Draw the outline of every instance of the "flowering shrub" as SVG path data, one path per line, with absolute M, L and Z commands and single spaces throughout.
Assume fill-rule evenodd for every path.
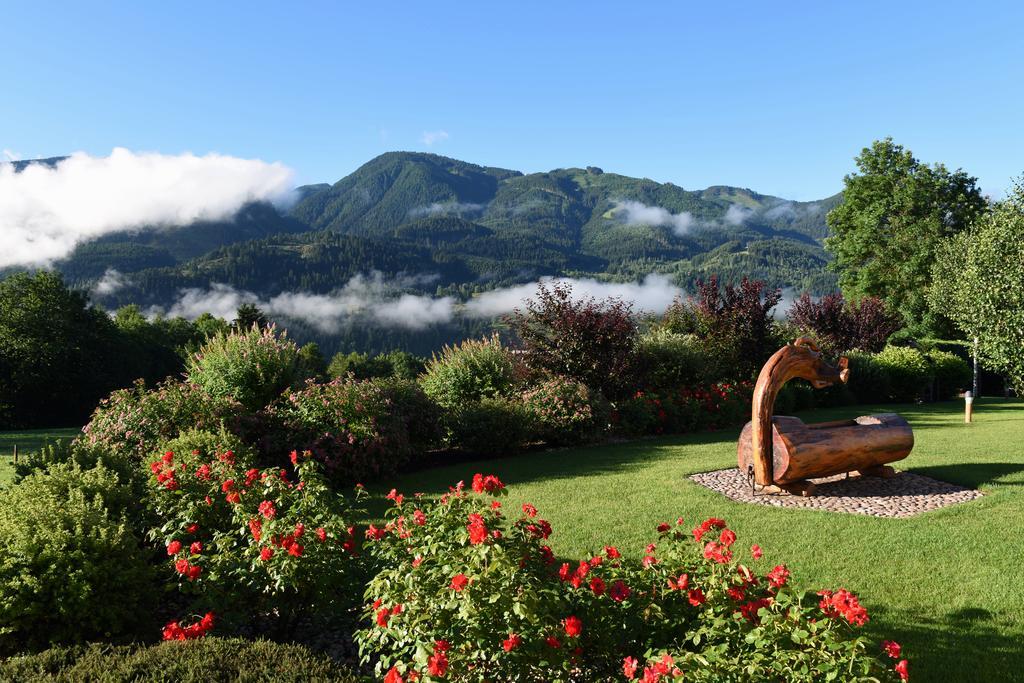
M 609 413 L 608 404 L 601 395 L 579 382 L 555 376 L 522 393 L 522 400 L 533 421 L 533 428 L 538 437 L 550 444 L 561 445 L 583 443 L 600 438 L 607 428 Z
M 704 388 L 683 388 L 671 393 L 660 394 L 638 391 L 631 398 L 618 402 L 612 414 L 612 424 L 617 430 L 630 435 L 683 433 L 704 429 L 715 429 L 742 424 L 750 418 L 752 387 L 751 382 L 714 384 Z
M 391 492 L 394 505 L 383 528 L 369 528 L 370 551 L 381 570 L 367 587 L 364 614 L 367 626 L 356 634 L 364 662 L 373 662 L 385 681 L 596 680 L 801 680 L 899 680 L 908 670 L 898 645 L 887 641 L 880 648 L 856 633 L 869 616 L 854 594 L 841 589 L 813 595 L 793 590 L 789 568 L 762 561 L 763 551 L 756 545 L 742 551 L 736 534 L 720 519 L 711 518 L 689 529 L 682 519 L 659 525 L 657 541 L 646 546 L 641 561 L 628 560 L 613 546 L 578 562 L 558 562 L 545 544 L 553 530 L 529 503 L 506 518 L 500 500 L 505 488 L 497 477 L 476 475 L 468 492 L 460 482 L 436 503 Z
M 152 554 L 143 547 L 123 514 L 131 504 L 132 492 L 113 472 L 101 466 L 86 470 L 72 464 L 55 464 L 47 470 L 35 472 L 16 485 L 5 490 L 0 502 L 0 653 L 57 643 L 75 642 L 130 632 L 151 608 L 155 585 L 149 562 Z
M 268 422 L 273 425 L 266 449 L 275 452 L 287 452 L 288 445 L 295 444 L 299 449 L 311 451 L 315 459 L 322 463 L 328 476 L 334 481 L 353 482 L 397 472 L 417 449 L 425 448 L 437 438 L 438 422 L 436 408 L 416 385 L 405 380 L 376 379 L 361 381 L 347 377 L 324 384 L 310 382 L 302 389 L 288 392 L 268 410 Z
M 329 490 L 310 456 L 292 452 L 292 468 L 258 470 L 244 453 L 191 447 L 209 441 L 209 435 L 190 434 L 178 441 L 169 443 L 165 452 L 149 463 L 152 504 L 162 523 L 150 533 L 166 552 L 167 571 L 185 593 L 197 596 L 199 604 L 208 607 L 218 617 L 243 619 L 258 613 L 275 613 L 287 623 L 301 612 L 326 613 L 344 608 L 350 596 L 351 558 L 357 550 L 344 499 Z
M 457 408 L 467 402 L 510 395 L 515 381 L 515 365 L 512 355 L 502 345 L 498 335 L 478 340 L 467 340 L 454 347 L 446 345 L 440 353 L 434 355 L 421 379 L 421 384 L 427 395 L 445 409 Z
M 139 462 L 168 440 L 177 437 L 180 432 L 190 429 L 219 430 L 222 426 L 234 433 L 241 433 L 246 411 L 238 402 L 226 397 L 215 397 L 197 385 L 169 380 L 150 392 L 140 379 L 132 388 L 115 391 L 96 408 L 78 440 L 114 455 Z
M 295 381 L 298 350 L 295 344 L 286 338 L 286 333 L 278 334 L 273 326 L 263 329 L 255 325 L 251 329 L 220 334 L 208 340 L 198 352 L 187 362 L 186 375 L 190 382 L 197 384 L 213 397 L 233 399 L 251 411 L 259 410 L 268 404 Z

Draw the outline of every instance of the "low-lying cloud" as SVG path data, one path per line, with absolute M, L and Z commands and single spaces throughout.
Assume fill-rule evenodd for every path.
M 477 213 L 482 211 L 486 208 L 485 204 L 455 201 L 440 203 L 436 202 L 429 205 L 417 207 L 409 210 L 409 215 L 414 218 L 431 216 L 436 215 L 457 215 Z
M 436 297 L 400 291 L 415 282 L 424 282 L 424 276 L 398 277 L 387 281 L 379 272 L 368 275 L 356 275 L 337 291 L 327 294 L 303 292 L 283 292 L 267 298 L 223 283 L 214 283 L 208 288 L 190 288 L 181 290 L 176 301 L 167 309 L 151 308 L 150 315 L 180 316 L 195 319 L 205 312 L 229 321 L 234 318 L 238 307 L 243 304 L 256 304 L 274 320 L 303 322 L 324 333 L 333 333 L 350 323 L 372 324 L 385 327 L 419 330 L 435 325 L 448 323 L 457 318 L 494 318 L 510 313 L 536 295 L 539 283 L 571 285 L 574 299 L 594 298 L 599 300 L 614 297 L 632 304 L 634 311 L 642 313 L 662 313 L 683 291 L 662 274 L 650 274 L 641 282 L 619 283 L 601 282 L 593 279 L 545 278 L 535 282 L 486 292 L 465 302 L 460 302 L 452 296 Z
M 130 284 L 130 279 L 116 269 L 108 268 L 100 279 L 96 283 L 91 290 L 94 295 L 102 297 L 114 294 Z
M 662 207 L 647 205 L 641 202 L 630 200 L 617 200 L 613 209 L 614 215 L 627 225 L 642 225 L 671 227 L 679 235 L 686 234 L 696 223 L 696 219 L 688 211 L 675 214 Z
M 118 147 L 107 157 L 95 157 L 79 152 L 52 166 L 32 163 L 19 172 L 10 164 L 0 165 L 0 267 L 16 265 L 44 265 L 68 255 L 76 245 L 105 234 L 150 226 L 170 227 L 187 225 L 198 220 L 227 220 L 243 206 L 252 201 L 290 202 L 293 188 L 293 172 L 284 165 L 215 154 L 197 156 L 190 153 L 175 155 L 137 153 Z

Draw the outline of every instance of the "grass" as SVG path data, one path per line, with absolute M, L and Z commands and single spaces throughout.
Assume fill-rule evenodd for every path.
M 0 432 L 0 487 L 8 484 L 13 476 L 13 454 L 14 446 L 17 445 L 20 456 L 38 450 L 46 441 L 61 438 L 72 438 L 81 431 L 79 427 L 71 427 L 69 428 L 55 428 Z
M 655 537 L 655 525 L 682 515 L 690 523 L 711 516 L 724 517 L 739 536 L 741 547 L 757 542 L 765 549 L 762 570 L 785 561 L 800 584 L 809 589 L 844 587 L 859 594 L 872 615 L 866 631 L 875 639 L 890 638 L 902 643 L 910 657 L 913 680 L 981 681 L 1012 680 L 1024 669 L 1024 592 L 1021 579 L 1024 553 L 1024 401 L 987 399 L 977 404 L 974 424 L 963 424 L 962 403 L 865 407 L 813 411 L 800 416 L 808 422 L 895 410 L 911 421 L 917 443 L 911 455 L 896 467 L 985 491 L 984 498 L 907 519 L 883 519 L 847 514 L 756 506 L 735 502 L 694 484 L 686 478 L 693 473 L 735 466 L 736 430 L 537 453 L 518 457 L 453 465 L 412 473 L 394 482 L 401 491 L 435 494 L 478 471 L 497 474 L 511 487 L 507 507 L 531 501 L 553 525 L 552 548 L 564 558 L 581 557 L 607 543 L 637 554 Z

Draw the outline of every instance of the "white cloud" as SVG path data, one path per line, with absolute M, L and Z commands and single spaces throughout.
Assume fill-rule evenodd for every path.
M 437 143 L 445 141 L 449 139 L 449 133 L 443 130 L 437 130 L 435 131 L 424 131 L 421 137 L 421 141 L 428 146 L 432 146 Z
M 165 314 L 193 319 L 206 312 L 229 321 L 234 319 L 237 308 L 244 303 L 256 304 L 272 318 L 304 322 L 325 333 L 337 332 L 345 324 L 358 323 L 418 330 L 437 324 L 444 324 L 460 316 L 475 318 L 494 318 L 511 312 L 536 295 L 539 282 L 571 285 L 574 299 L 593 298 L 599 300 L 616 297 L 633 304 L 633 310 L 642 313 L 662 313 L 682 291 L 661 274 L 650 274 L 641 282 L 619 283 L 600 282 L 592 279 L 551 278 L 512 287 L 486 292 L 461 304 L 452 297 L 436 297 L 400 292 L 401 288 L 415 281 L 424 282 L 424 276 L 400 277 L 387 281 L 378 271 L 367 276 L 356 275 L 340 289 L 330 294 L 316 294 L 305 292 L 283 292 L 267 299 L 222 283 L 214 283 L 207 289 L 190 288 L 182 290 L 174 304 L 167 309 L 153 308 L 148 311 L 149 315 Z
M 189 153 L 178 155 L 137 153 L 118 147 L 107 157 L 94 157 L 78 152 L 53 167 L 35 163 L 16 173 L 13 166 L 0 166 L 0 267 L 19 264 L 42 265 L 67 255 L 77 244 L 107 233 L 147 226 L 181 226 L 200 220 L 222 220 L 230 218 L 245 204 L 252 201 L 289 202 L 294 184 L 292 171 L 281 164 L 210 154 L 200 157 Z
M 18 161 L 22 158 L 22 155 L 17 152 L 4 148 L 2 152 L 4 159 L 9 162 Z
M 454 214 L 475 213 L 481 211 L 486 208 L 485 204 L 462 202 L 453 201 L 453 202 L 438 203 L 436 202 L 426 206 L 415 207 L 409 210 L 409 215 L 413 217 L 431 216 L 441 214 Z
M 589 297 L 599 300 L 611 297 L 616 297 L 633 304 L 633 311 L 645 313 L 656 313 L 665 311 L 675 298 L 683 294 L 682 290 L 663 275 L 651 273 L 641 282 L 618 283 L 602 282 L 592 279 L 559 278 L 555 279 L 541 279 L 546 284 L 567 284 L 571 286 L 574 299 L 578 300 Z M 494 317 L 512 312 L 515 308 L 522 307 L 526 300 L 536 296 L 538 282 L 485 292 L 467 302 L 465 306 L 466 314 L 472 317 Z
M 662 207 L 647 205 L 637 201 L 627 200 L 617 200 L 613 211 L 618 218 L 628 225 L 670 226 L 679 235 L 685 234 L 697 222 L 690 212 L 682 212 L 677 215 Z
M 130 279 L 115 269 L 109 267 L 103 275 L 92 288 L 92 293 L 98 296 L 104 296 L 112 294 L 122 289 L 126 286 L 130 284 Z
M 741 225 L 745 222 L 755 213 L 753 209 L 737 204 L 731 204 L 724 215 L 724 221 L 729 224 L 735 226 Z

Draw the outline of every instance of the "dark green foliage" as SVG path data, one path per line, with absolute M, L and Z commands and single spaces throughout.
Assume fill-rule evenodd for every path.
M 0 507 L 0 653 L 127 634 L 150 615 L 156 596 L 149 551 L 144 549 L 128 516 L 137 505 L 137 494 L 113 472 L 101 467 L 83 470 L 74 465 L 60 464 L 33 474 L 4 492 Z
M 888 308 L 902 315 L 905 323 L 921 332 L 942 333 L 948 325 L 928 307 L 927 298 L 932 282 L 932 270 L 939 246 L 945 239 L 966 229 L 984 212 L 986 203 L 977 185 L 977 180 L 961 170 L 950 172 L 941 164 L 930 166 L 921 162 L 908 150 L 886 138 L 863 150 L 856 160 L 858 172 L 845 177 L 844 201 L 828 214 L 828 224 L 833 234 L 826 242 L 835 259 L 833 267 L 840 277 L 840 285 L 845 296 L 852 301 L 873 295 L 884 300 Z
M 521 400 L 502 397 L 486 397 L 476 401 L 472 401 L 452 408 L 443 415 L 448 430 L 450 445 L 468 453 L 487 456 L 512 454 L 519 450 L 528 439 L 531 432 L 532 416 Z
M 363 679 L 352 670 L 300 645 L 279 643 L 263 640 L 228 639 L 209 636 L 199 640 L 152 645 L 115 646 L 99 643 L 84 646 L 52 648 L 38 653 L 11 658 L 0 663 L 0 679 L 25 683 L 97 681 L 145 681 L 173 683 L 304 682 L 354 683 Z

